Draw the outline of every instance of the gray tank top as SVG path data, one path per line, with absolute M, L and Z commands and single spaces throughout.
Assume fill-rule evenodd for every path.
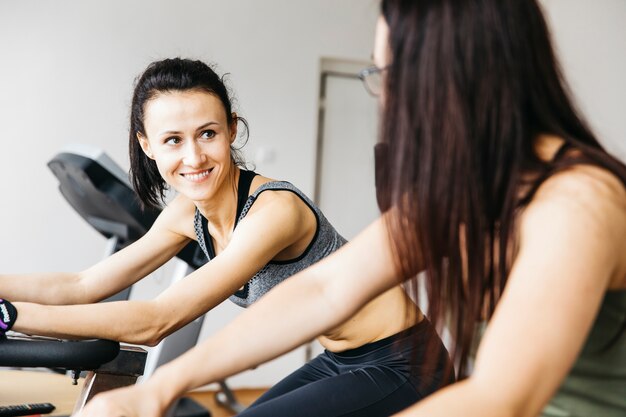
M 556 392 L 538 417 L 626 417 L 626 290 L 613 290 L 606 293 L 592 328 L 576 361 Z M 477 327 L 472 356 L 473 360 L 476 356 L 476 349 L 486 330 L 487 324 L 483 322 Z
M 314 213 L 317 223 L 316 231 L 311 241 L 303 253 L 295 259 L 283 261 L 271 261 L 267 264 L 250 279 L 241 290 L 229 297 L 231 301 L 242 307 L 246 307 L 250 305 L 279 283 L 298 272 L 315 263 L 336 250 L 347 242 L 334 228 L 324 216 L 319 208 L 303 193 L 289 182 L 279 181 L 268 182 L 260 186 L 245 200 L 242 195 L 247 196 L 250 182 L 255 174 L 249 171 L 240 170 L 239 200 L 242 206 L 238 208 L 237 226 L 238 222 L 244 218 L 261 193 L 267 191 L 287 191 L 292 192 L 301 198 Z M 210 262 L 215 255 L 206 219 L 196 208 L 194 220 L 194 225 L 198 243 Z M 247 187 L 242 185 L 242 179 L 248 182 Z
M 556 393 L 542 413 L 540 417 L 626 417 L 626 290 L 615 290 L 606 292 L 600 309 L 582 350 L 574 365 Z

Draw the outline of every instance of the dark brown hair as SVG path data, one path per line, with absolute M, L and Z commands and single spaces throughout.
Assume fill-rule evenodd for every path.
M 490 318 L 506 283 L 514 251 L 515 214 L 526 205 L 541 182 L 556 171 L 583 160 L 610 169 L 626 182 L 626 171 L 621 163 L 605 152 L 572 104 L 553 51 L 547 26 L 537 2 L 531 0 L 382 0 L 382 13 L 390 29 L 389 46 L 392 59 L 386 75 L 381 141 L 386 148 L 377 175 L 377 196 L 383 208 L 392 207 L 386 216 L 397 268 L 417 298 L 417 273 L 424 271 L 429 317 L 439 328 L 448 324 L 453 340 L 452 354 L 462 377 L 464 373 L 477 321 Z M 559 158 L 548 162 L 540 160 L 532 148 L 538 134 L 554 134 L 579 151 L 581 158 Z M 528 192 L 521 199 L 518 194 L 525 186 Z
M 129 146 L 131 182 L 141 201 L 147 207 L 158 208 L 162 204 L 167 185 L 158 171 L 155 161 L 147 157 L 141 148 L 137 138 L 138 133 L 146 136 L 144 124 L 144 112 L 146 103 L 162 92 L 196 90 L 205 91 L 217 97 L 222 103 L 225 111 L 228 127 L 234 122 L 241 122 L 244 126 L 244 136 L 247 141 L 249 129 L 246 120 L 240 117 L 233 119 L 231 97 L 222 77 L 218 76 L 212 68 L 203 62 L 189 59 L 173 58 L 151 63 L 137 80 L 132 99 L 129 135 Z M 245 165 L 243 157 L 239 151 L 242 148 L 231 145 L 231 156 L 235 164 L 241 166 Z

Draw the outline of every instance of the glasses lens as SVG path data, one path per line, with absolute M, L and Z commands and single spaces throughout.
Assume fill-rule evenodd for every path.
M 382 82 L 381 69 L 374 66 L 361 70 L 359 76 L 363 82 L 365 89 L 373 96 L 379 96 L 382 88 Z
M 366 87 L 371 95 L 377 96 L 380 94 L 382 85 L 382 79 L 380 71 L 376 71 L 369 74 L 369 76 L 365 78 Z

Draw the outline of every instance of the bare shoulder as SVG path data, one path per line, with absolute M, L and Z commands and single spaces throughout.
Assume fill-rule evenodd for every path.
M 269 259 L 281 260 L 294 258 L 300 255 L 309 243 L 316 229 L 317 222 L 312 210 L 308 206 L 299 196 L 290 190 L 274 189 L 266 189 L 259 193 L 252 205 L 233 233 L 233 237 L 229 246 L 233 247 L 247 240 L 247 236 L 260 236 L 264 236 L 266 255 L 270 255 Z M 256 191 L 265 182 L 274 181 L 257 176 L 251 186 L 251 190 Z M 262 247 L 257 245 L 257 249 Z
M 250 213 L 261 211 L 270 210 L 276 215 L 287 216 L 301 216 L 311 211 L 307 204 L 294 192 L 287 190 L 268 190 L 259 194 L 255 203 L 251 208 Z
M 279 209 L 278 205 L 282 208 L 281 212 L 291 212 L 308 209 L 307 205 L 298 195 L 291 191 L 287 190 L 266 190 L 258 195 L 257 200 L 252 207 L 251 212 L 254 210 L 255 206 L 259 208 L 271 205 L 273 209 Z M 269 182 L 274 182 L 283 181 L 257 175 L 254 179 L 251 185 L 251 190 L 255 190 L 262 185 Z
M 303 236 L 311 233 L 315 230 L 317 223 L 316 217 L 311 207 L 297 194 L 290 190 L 269 189 L 261 192 L 247 214 L 247 218 L 262 219 L 275 224 L 283 230 L 293 236 Z M 255 190 L 263 184 L 270 182 L 279 181 L 258 175 L 251 185 L 251 190 Z
M 604 209 L 613 208 L 623 213 L 626 209 L 626 190 L 625 185 L 613 172 L 599 166 L 590 164 L 577 164 L 551 176 L 539 188 L 533 199 L 534 203 L 544 203 L 550 201 L 564 200 L 569 203 L 580 204 L 589 208 Z M 560 137 L 543 135 L 537 143 L 537 153 L 540 158 L 547 161 L 553 159 L 555 155 L 564 146 L 564 141 Z M 568 149 L 565 154 L 576 157 L 582 155 L 579 149 Z
M 551 176 L 541 185 L 520 219 L 520 230 L 522 239 L 529 235 L 540 235 L 550 228 L 552 230 L 560 226 L 563 233 L 596 242 L 596 246 L 601 250 L 612 251 L 619 264 L 611 286 L 626 287 L 626 189 L 620 179 L 608 170 L 593 165 L 578 165 Z
M 601 167 L 586 164 L 572 167 L 551 176 L 538 189 L 529 206 L 529 212 L 535 207 L 557 206 L 566 205 L 569 211 L 579 210 L 591 214 L 595 213 L 605 218 L 612 215 L 617 216 L 614 220 L 624 223 L 626 211 L 626 188 L 619 178 L 611 172 Z

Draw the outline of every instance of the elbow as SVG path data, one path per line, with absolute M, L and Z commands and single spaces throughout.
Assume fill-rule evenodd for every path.
M 154 347 L 158 345 L 161 341 L 170 334 L 164 331 L 160 327 L 156 326 L 148 326 L 141 331 L 136 333 L 130 337 L 123 338 L 127 343 L 142 345 L 150 347 Z
M 153 347 L 157 345 L 164 339 L 177 329 L 177 322 L 172 320 L 173 314 L 169 314 L 166 310 L 162 309 L 158 302 L 154 301 L 140 302 L 144 306 L 135 314 L 138 319 L 137 326 L 128 333 L 124 339 L 129 343 L 143 345 Z
M 163 332 L 159 326 L 156 326 L 151 323 L 146 322 L 145 326 L 142 327 L 141 331 L 137 332 L 129 338 L 128 342 L 132 344 L 145 345 L 143 346 L 153 347 L 157 346 L 166 336 Z
M 64 304 L 91 304 L 99 302 L 107 298 L 107 294 L 103 293 L 100 286 L 91 279 L 88 270 L 80 272 L 70 275 L 67 282 L 70 287 L 63 288 L 63 291 L 71 293 L 66 296 L 69 297 Z
M 174 331 L 168 324 L 160 321 L 152 321 L 153 324 L 148 326 L 145 330 L 140 336 L 142 340 L 134 343 L 145 345 L 151 347 L 155 347 Z
M 318 284 L 320 286 L 319 290 L 324 301 L 327 307 L 324 311 L 332 312 L 332 322 L 329 327 L 334 327 L 344 322 L 352 316 L 358 311 L 360 306 L 359 302 L 349 295 L 345 294 L 342 287 L 337 285 L 340 280 L 324 280 L 323 282 Z
M 154 347 L 160 343 L 166 336 L 156 327 L 152 326 L 147 323 L 141 323 L 134 329 L 121 330 L 121 333 L 110 338 L 123 343 L 127 343 L 135 345 L 141 345 L 150 347 Z
M 151 337 L 145 338 L 141 341 L 134 343 L 150 347 L 154 347 L 158 345 L 164 338 L 165 337 L 156 336 L 156 335 Z
M 38 296 L 23 300 L 42 304 L 53 305 L 85 304 L 90 302 L 88 287 L 84 278 L 80 273 L 53 273 L 49 275 L 52 282 L 44 296 Z

